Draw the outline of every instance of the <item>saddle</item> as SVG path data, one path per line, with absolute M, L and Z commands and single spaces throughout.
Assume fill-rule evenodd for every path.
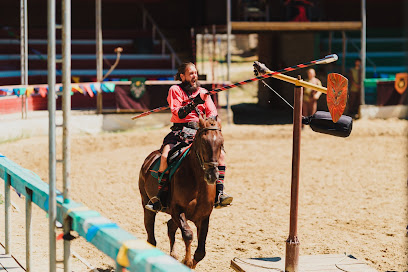
M 161 174 L 163 175 L 159 176 L 160 158 L 156 159 L 151 170 L 150 170 L 152 175 L 158 182 L 160 184 L 165 172 L 169 171 L 169 175 L 168 180 L 170 181 L 175 172 L 178 168 L 185 157 L 188 153 L 193 141 L 198 128 L 198 124 L 194 122 L 190 122 L 183 124 L 175 123 L 170 129 L 177 131 L 177 135 L 179 136 L 180 142 L 174 145 L 172 149 L 169 152 L 167 160 L 168 168 Z
M 188 142 L 180 142 L 173 146 L 173 147 L 169 152 L 167 160 L 168 165 L 170 165 L 182 155 L 190 145 L 189 146 Z
M 191 146 L 184 142 L 181 142 L 177 144 L 169 151 L 168 162 L 168 168 L 163 173 L 167 172 L 169 169 L 169 179 L 170 181 L 172 177 L 181 164 L 181 163 L 189 152 Z M 163 176 L 162 174 L 159 178 L 158 172 L 160 165 L 160 156 L 153 164 L 153 166 L 151 170 L 151 175 L 160 182 Z

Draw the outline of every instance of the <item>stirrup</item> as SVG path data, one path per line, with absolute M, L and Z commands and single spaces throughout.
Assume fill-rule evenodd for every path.
M 217 200 L 217 201 L 218 202 L 214 203 L 214 208 L 218 209 L 221 208 L 225 207 L 230 206 L 233 199 L 233 197 L 225 194 L 222 192 L 218 195 Z M 222 200 L 221 197 L 224 196 L 224 197 Z
M 153 212 L 157 213 L 163 209 L 160 199 L 156 196 L 150 199 L 147 205 L 145 205 L 145 209 L 146 209 Z M 153 201 L 153 200 L 158 200 L 154 202 Z

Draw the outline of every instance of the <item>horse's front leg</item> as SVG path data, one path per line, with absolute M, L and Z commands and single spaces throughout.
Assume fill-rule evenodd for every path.
M 190 227 L 187 222 L 184 212 L 178 212 L 171 216 L 172 217 L 177 226 L 181 229 L 182 236 L 185 243 L 186 251 L 185 257 L 183 261 L 183 263 L 187 266 L 191 268 L 193 267 L 193 261 L 191 255 L 191 245 L 193 238 L 193 233 Z
M 168 235 L 170 242 L 170 254 L 173 258 L 178 259 L 178 257 L 175 251 L 175 246 L 174 248 L 175 242 L 175 235 L 178 228 L 178 227 L 174 221 L 172 220 L 174 219 L 170 219 L 167 223 L 168 229 Z
M 205 247 L 208 230 L 209 224 L 209 216 L 205 218 L 202 221 L 196 225 L 197 227 L 198 242 L 198 246 L 196 250 L 194 255 L 194 259 L 192 268 L 194 269 L 199 261 L 200 261 L 204 258 L 206 254 Z

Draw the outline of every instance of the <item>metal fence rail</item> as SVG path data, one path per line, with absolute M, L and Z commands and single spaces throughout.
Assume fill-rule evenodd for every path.
M 125 268 L 130 271 L 175 272 L 191 271 L 191 270 L 163 252 L 149 244 L 144 240 L 140 239 L 120 228 L 117 224 L 102 216 L 96 211 L 92 210 L 80 203 L 75 202 L 71 200 L 64 204 L 62 193 L 57 190 L 57 220 L 60 222 L 71 222 L 71 228 L 101 251 L 117 262 L 117 271 L 121 271 Z M 11 254 L 10 245 L 11 240 L 10 225 L 10 186 L 14 188 L 26 198 L 27 205 L 35 204 L 47 213 L 49 209 L 49 186 L 37 175 L 33 172 L 22 167 L 0 154 L 0 176 L 5 182 L 5 222 L 6 226 L 5 241 L 7 254 Z M 31 226 L 27 224 L 26 236 L 29 240 Z M 65 213 L 70 218 L 64 218 Z M 26 216 L 31 216 L 30 212 Z M 28 259 L 30 254 L 26 254 Z

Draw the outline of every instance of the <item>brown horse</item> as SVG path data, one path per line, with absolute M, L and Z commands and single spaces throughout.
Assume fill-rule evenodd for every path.
M 170 242 L 170 255 L 177 259 L 174 247 L 176 230 L 180 228 L 186 249 L 186 253 L 183 263 L 192 269 L 205 257 L 205 245 L 209 224 L 209 220 L 214 204 L 216 187 L 215 183 L 219 176 L 218 167 L 218 162 L 222 147 L 224 142 L 219 121 L 211 119 L 204 119 L 200 116 L 199 123 L 199 127 L 189 152 L 172 178 L 169 193 L 169 197 L 170 201 L 166 213 L 170 214 L 171 218 L 167 223 Z M 150 198 L 155 196 L 158 192 L 158 183 L 156 179 L 152 177 L 150 170 L 153 164 L 160 156 L 160 151 L 153 151 L 145 160 L 140 172 L 139 181 L 139 189 L 141 194 L 144 211 L 144 222 L 148 237 L 147 241 L 151 244 L 155 246 L 156 242 L 154 233 L 155 213 L 144 208 Z M 194 261 L 191 256 L 191 244 L 193 237 L 193 232 L 188 224 L 187 220 L 192 221 L 197 226 L 198 246 L 194 254 Z

